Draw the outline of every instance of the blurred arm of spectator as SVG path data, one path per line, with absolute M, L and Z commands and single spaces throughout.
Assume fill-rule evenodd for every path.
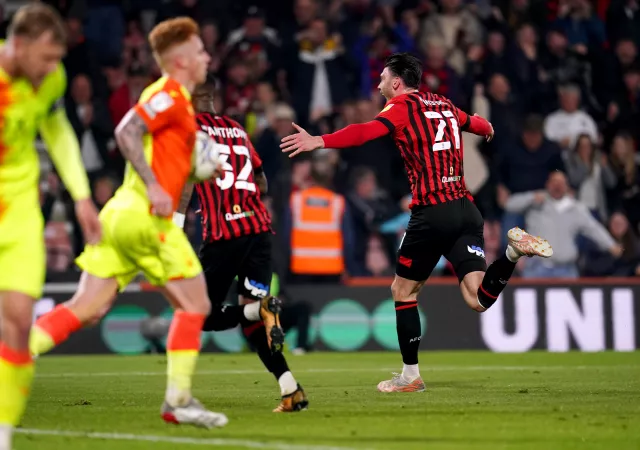
M 602 169 L 601 176 L 603 184 L 606 189 L 612 189 L 616 187 L 618 183 L 617 177 L 609 162 L 608 154 L 601 154 L 601 159 L 600 164 Z
M 543 191 L 534 191 L 530 192 L 519 193 L 511 195 L 505 203 L 504 209 L 509 212 L 521 214 L 525 213 L 527 210 L 536 205 L 540 205 L 546 200 L 546 193 Z
M 576 221 L 579 225 L 578 229 L 581 234 L 590 239 L 603 251 L 608 251 L 612 256 L 617 257 L 621 256 L 623 250 L 621 246 L 615 242 L 615 241 L 604 226 L 593 217 L 586 206 L 582 205 L 582 207 L 576 209 L 576 213 L 578 216 Z
M 577 154 L 571 151 L 567 151 L 564 153 L 565 157 L 565 164 L 569 183 L 573 188 L 578 189 L 583 182 L 587 179 L 590 173 L 591 169 Z

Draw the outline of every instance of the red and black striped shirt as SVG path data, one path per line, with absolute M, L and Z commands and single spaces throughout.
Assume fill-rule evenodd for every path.
M 430 93 L 416 92 L 398 96 L 390 100 L 376 118 L 387 127 L 401 153 L 409 179 L 413 196 L 411 206 L 440 204 L 471 196 L 465 186 L 463 167 L 463 145 L 461 132 L 469 127 L 470 118 L 465 112 L 459 109 L 447 98 Z
M 196 118 L 199 125 L 215 142 L 224 161 L 224 174 L 218 179 L 201 183 L 195 186 L 201 210 L 204 241 L 228 240 L 244 236 L 271 231 L 271 219 L 267 210 L 261 200 L 259 188 L 255 182 L 255 174 L 262 173 L 262 162 L 242 126 L 228 117 L 201 112 Z

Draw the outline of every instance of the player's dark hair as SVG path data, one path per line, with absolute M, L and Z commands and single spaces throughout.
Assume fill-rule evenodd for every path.
M 422 63 L 418 58 L 408 53 L 395 53 L 388 57 L 385 62 L 385 67 L 388 68 L 391 73 L 402 79 L 405 85 L 409 88 L 417 89 L 420 85 L 422 77 Z
M 30 3 L 18 9 L 10 23 L 7 33 L 9 37 L 13 36 L 31 39 L 38 39 L 46 32 L 51 32 L 52 40 L 59 44 L 66 45 L 67 33 L 61 17 L 57 11 L 52 7 L 46 4 L 40 3 Z

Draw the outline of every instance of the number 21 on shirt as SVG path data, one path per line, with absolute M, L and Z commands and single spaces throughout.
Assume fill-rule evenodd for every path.
M 451 127 L 456 151 L 460 149 L 460 136 L 458 123 L 454 115 L 451 111 L 444 111 L 440 112 L 432 111 L 425 111 L 424 113 L 427 118 L 431 120 L 438 120 L 438 128 L 436 133 L 435 140 L 432 150 L 435 151 L 451 150 L 451 142 L 443 140 L 446 127 L 447 127 L 447 119 L 448 117 Z
M 223 144 L 215 143 L 217 147 L 224 172 L 224 177 L 216 179 L 216 182 L 222 191 L 234 187 L 239 190 L 247 190 L 252 192 L 256 192 L 256 188 L 255 183 L 249 182 L 248 179 L 251 174 L 253 169 L 251 161 L 251 156 L 249 150 L 246 146 L 236 145 L 231 146 Z M 236 177 L 233 166 L 228 160 L 233 150 L 234 155 L 245 156 L 246 158 L 245 164 Z

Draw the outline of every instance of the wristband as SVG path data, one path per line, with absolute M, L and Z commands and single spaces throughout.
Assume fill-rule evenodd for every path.
M 184 226 L 185 218 L 185 214 L 182 214 L 178 212 L 174 212 L 173 217 L 173 221 L 178 227 L 183 228 Z

